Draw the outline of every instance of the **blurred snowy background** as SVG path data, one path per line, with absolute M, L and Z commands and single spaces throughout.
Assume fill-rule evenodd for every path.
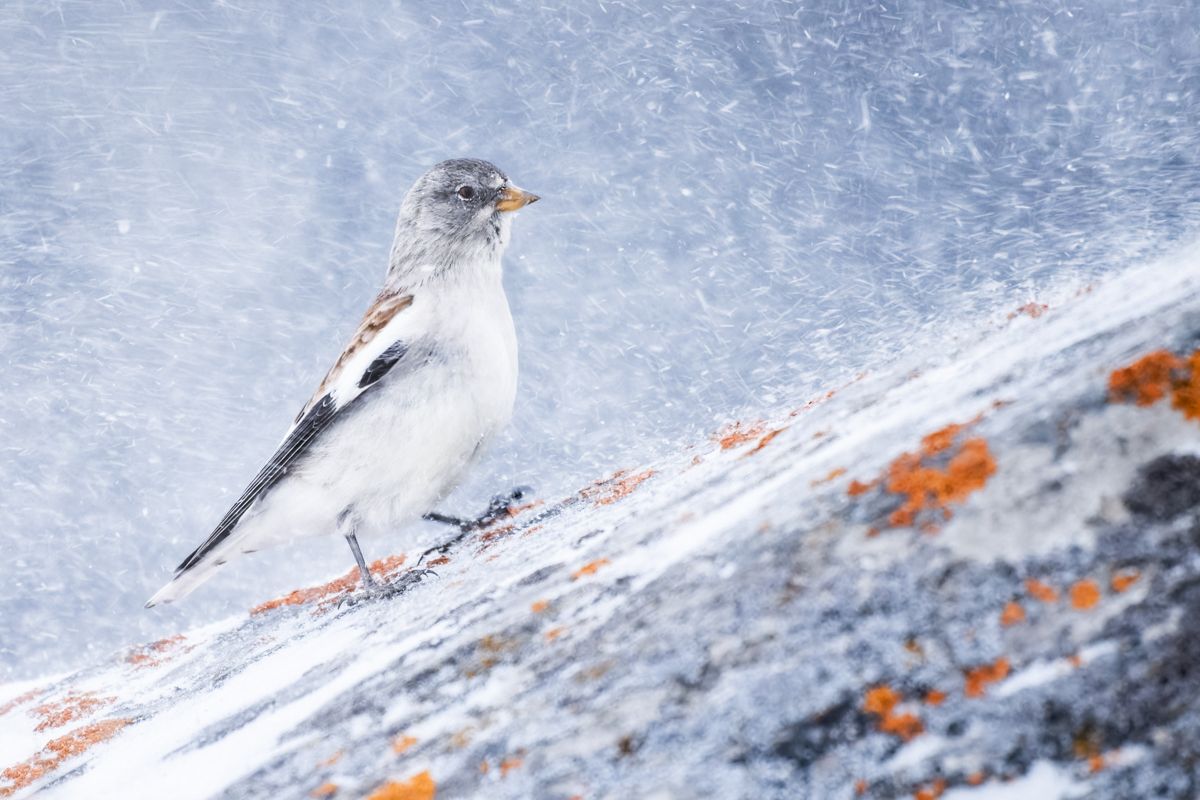
M 901 355 L 918 331 L 962 330 L 1065 282 L 1075 285 L 1143 259 L 1196 232 L 1200 216 L 1200 4 L 1103 0 L 972 4 L 927 2 L 695 3 L 450 4 L 416 3 L 5 3 L 0 18 L 0 356 L 7 378 L 0 387 L 0 679 L 66 668 L 88 657 L 220 616 L 352 565 L 343 543 L 334 539 L 249 557 L 179 608 L 143 612 L 141 604 L 210 528 L 264 460 L 343 343 L 381 279 L 401 192 L 432 162 L 463 154 L 491 159 L 546 200 L 519 216 L 507 262 L 507 282 L 522 345 L 522 392 L 513 428 L 447 509 L 476 511 L 493 491 L 528 482 L 548 497 L 710 431 L 742 408 L 775 407 Z M 372 546 L 372 556 L 413 547 L 400 536 Z

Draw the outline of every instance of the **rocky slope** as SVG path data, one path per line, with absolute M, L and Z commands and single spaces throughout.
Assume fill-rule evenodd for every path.
M 244 616 L 136 649 L 77 673 L 0 688 L 0 797 L 659 798 L 797 798 L 1196 797 L 1200 786 L 1200 252 L 1193 250 L 1046 306 L 1031 304 L 996 322 L 987 335 L 915 349 L 908 362 L 725 427 L 708 440 L 525 510 L 432 561 L 438 575 L 390 601 L 341 605 L 352 576 L 266 603 Z M 392 574 L 414 567 L 412 555 L 378 564 Z

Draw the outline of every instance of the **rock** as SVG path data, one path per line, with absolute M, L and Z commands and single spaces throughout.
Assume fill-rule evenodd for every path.
M 107 797 L 799 798 L 1196 797 L 1200 787 L 1200 403 L 1200 260 L 1181 258 L 1124 274 L 1095 290 L 1001 322 L 959 348 L 917 349 L 912 361 L 729 424 L 704 441 L 523 512 L 466 540 L 435 565 L 435 576 L 396 599 L 338 606 L 351 582 L 342 579 L 268 603 L 245 616 L 133 650 L 74 674 L 0 688 L 0 796 Z M 378 568 L 394 576 L 415 565 L 396 557 Z

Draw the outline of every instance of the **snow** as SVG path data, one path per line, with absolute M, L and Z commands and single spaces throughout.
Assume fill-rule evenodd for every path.
M 464 15 L 423 0 L 401 5 L 311 3 L 164 9 L 71 2 L 8 7 L 2 12 L 5 162 L 0 199 L 0 355 L 12 374 L 0 417 L 0 479 L 11 489 L 0 513 L 0 539 L 13 559 L 0 598 L 0 671 L 13 679 L 81 663 L 111 649 L 219 617 L 347 562 L 339 541 L 262 554 L 180 610 L 145 615 L 140 604 L 212 525 L 265 457 L 334 355 L 380 279 L 400 193 L 430 163 L 451 155 L 487 156 L 546 199 L 517 222 L 507 276 L 522 344 L 521 400 L 513 429 L 447 507 L 470 511 L 510 484 L 527 483 L 554 497 L 615 464 L 644 462 L 702 435 L 736 409 L 761 410 L 766 398 L 823 390 L 924 347 L 935 332 L 964 337 L 975 320 L 1142 263 L 1197 232 L 1196 100 L 1185 88 L 1200 70 L 1200 10 L 1187 4 L 1098 2 L 1068 9 L 1035 0 L 970 10 L 926 4 L 798 7 L 786 2 L 729 5 L 623 2 L 550 8 L 487 3 Z M 428 528 L 398 534 L 391 549 L 408 550 L 438 535 Z
M 0 484 L 0 704 L 36 690 L 93 689 L 119 698 L 101 714 L 137 713 L 139 722 L 80 758 L 83 771 L 45 793 L 112 792 L 123 769 L 184 778 L 195 797 L 277 780 L 284 795 L 342 740 L 363 750 L 337 767 L 340 782 L 385 777 L 363 730 L 415 730 L 417 757 L 451 793 L 523 797 L 550 785 L 564 797 L 601 785 L 629 795 L 695 795 L 686 773 L 703 765 L 714 795 L 802 782 L 813 797 L 877 777 L 901 797 L 926 777 L 925 764 L 998 759 L 1005 731 L 1042 736 L 1040 708 L 1063 696 L 1137 693 L 1136 669 L 1167 664 L 1191 630 L 1174 535 L 1145 559 L 1145 581 L 1085 618 L 1055 608 L 1017 632 L 996 630 L 994 606 L 1013 597 L 1005 567 L 1073 580 L 1138 546 L 1113 532 L 1132 522 L 1121 500 L 1152 457 L 1200 452 L 1194 424 L 1167 407 L 1103 406 L 1106 371 L 1156 347 L 1191 348 L 1200 223 L 1200 5 L 1029 0 L 970 9 L 935 4 L 610 2 L 554 7 L 486 1 L 465 12 L 432 2 L 264 3 L 161 8 L 55 0 L 1 9 L 0 358 Z M 442 510 L 468 514 L 511 485 L 528 484 L 560 514 L 469 560 L 465 554 L 390 609 L 246 619 L 245 608 L 351 567 L 337 538 L 254 555 L 180 607 L 145 612 L 141 604 L 209 529 L 269 453 L 332 359 L 380 281 L 400 194 L 433 161 L 464 154 L 491 159 L 544 200 L 517 219 L 505 276 L 520 337 L 522 373 L 515 423 Z M 971 745 L 935 727 L 960 710 L 923 711 L 932 732 L 895 753 L 872 735 L 802 741 L 795 759 L 774 758 L 783 728 L 856 699 L 870 681 L 899 680 L 910 654 L 890 638 L 898 626 L 914 637 L 946 631 L 911 680 L 930 682 L 1010 652 L 1014 668 L 967 717 L 991 732 Z M 846 500 L 845 481 L 870 480 L 932 429 L 978 416 L 1001 466 L 984 491 L 967 498 L 936 542 L 866 535 L 876 506 Z M 981 797 L 1017 786 L 1148 795 L 1159 787 L 1104 782 L 1173 771 L 1155 741 L 1146 762 L 1086 777 L 1037 750 L 1011 778 L 945 794 Z M 49 739 L 23 707 L 0 717 L 0 768 L 30 756 Z M 561 503 L 595 479 L 651 467 L 656 474 L 617 504 Z M 734 419 L 786 429 L 755 455 L 716 447 L 711 436 Z M 481 679 L 456 670 L 496 630 L 522 642 Z M 132 669 L 127 647 L 185 631 L 187 646 L 158 667 Z M 527 767 L 477 785 L 478 761 L 528 748 Z M 446 533 L 423 524 L 395 534 L 384 550 L 414 554 Z M 715 706 L 725 738 L 690 717 L 693 696 Z M 638 733 L 639 753 L 612 761 L 610 738 Z M 400 687 L 386 678 L 428 668 L 433 688 Z M 450 752 L 435 743 L 471 727 L 475 742 Z M 215 742 L 174 754 L 208 722 Z M 805 604 L 775 606 L 776 578 Z M 1157 611 L 1163 586 L 1177 586 L 1181 604 Z M 599 558 L 609 563 L 579 581 L 562 577 Z M 1032 300 L 1050 306 L 1040 318 L 1010 314 Z M 543 599 L 555 610 L 530 622 L 529 604 Z M 351 722 L 330 709 L 345 701 L 357 708 Z M 658 768 L 661 788 L 636 784 Z M 528 703 L 514 718 L 503 696 Z
M 1110 713 L 1157 713 L 1173 703 L 1095 704 L 1093 699 L 1174 655 L 1180 639 L 1192 636 L 1175 608 L 1148 601 L 1172 593 L 1154 580 L 1188 581 L 1172 564 L 1178 547 L 1171 524 L 1129 532 L 1095 517 L 1088 502 L 1064 508 L 1092 545 L 1045 549 L 1037 526 L 1006 536 L 1002 556 L 962 546 L 992 529 L 990 508 L 1008 531 L 1019 530 L 1011 517 L 1082 485 L 1198 438 L 1181 439 L 1172 419 L 1155 409 L 1101 403 L 1108 370 L 1158 346 L 1170 347 L 1200 306 L 1200 248 L 1190 247 L 1063 300 L 1035 324 L 982 321 L 950 359 L 918 371 L 909 359 L 808 401 L 803 397 L 674 451 L 517 517 L 514 529 L 464 541 L 430 580 L 389 602 L 322 611 L 308 606 L 234 618 L 192 630 L 145 667 L 119 653 L 73 675 L 0 687 L 1 698 L 37 695 L 0 716 L 0 750 L 13 764 L 36 753 L 58 730 L 36 731 L 36 704 L 86 691 L 116 700 L 76 721 L 131 718 L 135 723 L 32 787 L 43 796 L 259 796 L 308 790 L 329 779 L 355 792 L 426 769 L 449 796 L 526 797 L 562 791 L 683 793 L 700 766 L 711 771 L 711 795 L 790 796 L 798 784 L 821 796 L 839 796 L 858 779 L 919 787 L 940 771 L 956 781 L 947 796 L 1075 796 L 1105 780 L 1159 780 L 1169 755 L 1158 748 L 1188 738 L 1105 740 L 1104 771 L 1090 775 L 1062 758 L 1054 743 L 1076 731 L 1029 709 L 1069 701 Z M 869 479 L 930 430 L 983 413 L 974 430 L 990 442 L 999 466 L 995 480 L 966 500 L 937 536 L 901 530 L 865 535 L 877 499 L 850 500 L 845 490 L 850 477 Z M 1021 573 L 1059 583 L 1111 569 L 1110 561 L 1141 564 L 1146 576 L 1085 614 L 1064 603 L 1031 610 L 1029 621 L 1005 633 L 997 612 Z M 907 687 L 903 707 L 921 718 L 926 731 L 902 748 L 878 749 L 888 738 L 867 722 L 856 734 L 839 733 L 830 709 L 880 683 L 940 687 L 952 698 L 935 708 Z M 1040 441 L 1030 432 L 1065 412 L 1082 416 L 1063 459 L 1076 464 L 1057 490 L 1013 458 Z M 980 698 L 961 697 L 962 665 L 991 662 L 1000 651 L 1014 668 Z M 1116 418 L 1131 442 L 1123 461 L 1088 431 Z M 929 590 L 952 567 L 970 588 Z M 615 772 L 610 760 L 619 739 L 637 758 Z M 928 626 L 916 664 L 902 637 Z M 805 748 L 825 750 L 841 768 L 819 767 Z M 963 764 L 993 776 L 967 788 Z M 402 736 L 416 740 L 398 761 L 389 742 Z M 1012 742 L 1027 742 L 1028 752 L 1001 758 Z M 828 480 L 834 466 L 850 466 L 849 473 Z M 1144 690 L 1177 691 L 1157 681 Z M 753 430 L 737 443 L 728 432 Z M 147 776 L 130 790 L 129 775 Z
M 1079 785 L 1061 769 L 1050 763 L 1042 761 L 1036 763 L 1024 777 L 1005 784 L 989 784 L 975 788 L 951 790 L 943 795 L 944 800 L 1026 800 L 1031 797 L 1041 800 L 1064 800 L 1082 796 L 1086 788 Z

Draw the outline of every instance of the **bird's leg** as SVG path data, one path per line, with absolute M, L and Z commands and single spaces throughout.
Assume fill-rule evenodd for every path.
M 423 519 L 453 526 L 459 528 L 459 533 L 447 541 L 425 551 L 418 561 L 418 565 L 428 556 L 433 553 L 445 554 L 455 545 L 462 541 L 469 533 L 488 527 L 497 520 L 509 515 L 513 506 L 533 492 L 530 486 L 519 486 L 507 493 L 493 496 L 486 510 L 475 519 L 467 519 L 444 514 L 435 511 L 425 514 Z
M 343 535 L 352 551 L 354 558 L 359 569 L 363 588 L 369 591 L 376 589 L 377 585 L 365 560 L 356 537 L 357 521 L 350 510 L 346 509 L 339 515 L 337 523 L 339 531 Z
M 351 549 L 359 569 L 363 587 L 369 591 L 377 589 L 378 585 L 374 579 L 366 563 L 354 533 L 344 535 Z
M 413 585 L 420 582 L 427 574 L 436 574 L 426 569 L 415 569 L 394 580 L 381 584 L 374 579 L 363 555 L 355 533 L 356 521 L 348 510 L 339 517 L 338 526 L 350 547 L 360 572 L 365 597 L 389 597 L 402 593 Z M 351 605 L 358 601 L 352 597 L 347 597 L 342 601 Z

